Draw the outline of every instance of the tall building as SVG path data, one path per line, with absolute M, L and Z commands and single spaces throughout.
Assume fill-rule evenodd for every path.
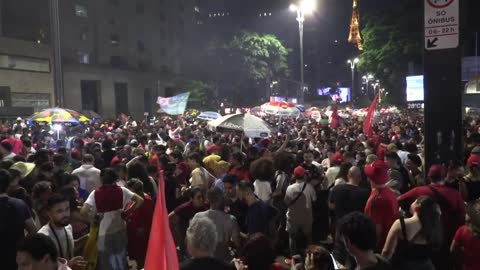
M 193 10 L 189 0 L 137 0 L 133 1 L 115 0 L 100 0 L 94 1 L 76 0 L 74 1 L 59 1 L 59 8 L 61 51 L 63 66 L 64 92 L 64 106 L 79 111 L 94 111 L 106 118 L 115 117 L 122 112 L 138 118 L 143 116 L 144 112 L 153 113 L 156 109 L 156 96 L 173 94 L 174 80 L 180 76 L 180 57 L 184 38 L 190 26 Z M 2 25 L 7 25 L 8 29 L 4 33 L 15 38 L 38 42 L 48 47 L 49 39 L 49 19 L 48 0 L 37 0 L 35 5 L 48 8 L 33 9 L 35 13 L 32 18 L 25 18 L 24 14 L 32 10 L 30 5 L 32 1 L 24 0 L 3 0 L 3 6 L 9 8 L 1 13 L 10 15 L 1 17 Z M 0 80 L 0 86 L 4 85 L 9 86 L 12 93 L 18 92 L 14 80 Z M 54 106 L 53 87 L 50 83 L 49 94 L 49 106 Z M 24 20 L 30 22 L 27 26 L 19 22 Z M 50 69 L 48 73 L 51 78 Z
M 48 5 L 42 5 L 41 1 L 26 1 L 17 0 L 13 1 L 0 1 L 0 118 L 12 118 L 21 115 L 29 115 L 35 110 L 53 105 L 53 80 L 51 71 L 50 50 L 49 46 L 42 42 L 46 33 L 41 31 L 48 28 L 48 16 L 45 18 L 35 15 L 36 11 L 43 13 L 48 12 Z M 23 10 L 15 14 L 17 10 Z

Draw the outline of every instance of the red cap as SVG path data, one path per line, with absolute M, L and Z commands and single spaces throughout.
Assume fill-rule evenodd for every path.
M 366 175 L 370 180 L 371 181 L 377 185 L 382 185 L 387 183 L 388 181 L 388 168 L 387 166 L 383 160 L 377 160 L 371 164 L 366 165 L 364 170 Z
M 333 154 L 332 159 L 334 161 L 341 163 L 343 162 L 343 155 L 341 153 L 337 152 Z
M 222 148 L 220 146 L 216 145 L 210 145 L 207 149 L 207 154 L 211 154 L 215 151 L 217 154 L 221 154 L 222 152 Z
M 479 168 L 480 168 L 480 156 L 476 154 L 472 154 L 472 156 L 471 154 L 467 161 L 467 166 L 470 167 L 475 166 Z
M 294 171 L 294 175 L 300 177 L 304 177 L 305 175 L 305 169 L 301 166 L 299 166 L 295 168 Z
M 436 164 L 431 166 L 428 172 L 428 178 L 437 179 L 443 179 L 445 176 L 446 172 L 445 168 L 441 165 Z

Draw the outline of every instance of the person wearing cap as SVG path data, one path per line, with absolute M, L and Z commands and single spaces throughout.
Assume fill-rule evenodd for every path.
M 461 226 L 457 231 L 452 242 L 450 249 L 452 254 L 459 262 L 459 266 L 457 269 L 473 270 L 480 269 L 480 261 L 478 258 L 478 252 L 480 248 L 480 200 L 477 200 L 469 205 L 467 210 L 468 224 Z
M 295 181 L 296 182 L 287 187 L 285 198 L 285 202 L 288 207 L 286 215 L 287 217 L 287 224 L 286 229 L 289 234 L 289 243 L 291 255 L 298 254 L 298 249 L 297 241 L 301 233 L 307 242 L 311 241 L 313 218 L 313 204 L 317 199 L 315 191 L 312 185 L 306 182 L 306 170 L 301 166 L 294 168 L 294 172 L 293 176 Z
M 480 153 L 476 153 L 476 148 L 480 148 L 480 147 L 475 147 L 467 161 L 467 165 L 469 172 L 466 176 L 460 179 L 459 185 L 459 189 L 461 194 L 463 198 L 466 202 L 471 202 L 480 198 Z
M 372 189 L 364 210 L 365 214 L 375 222 L 377 234 L 377 247 L 376 251 L 380 252 L 382 249 L 391 226 L 398 217 L 398 205 L 395 193 L 388 187 L 386 185 L 388 181 L 388 176 L 387 174 L 388 168 L 383 160 L 377 160 L 372 163 L 365 166 L 364 171 L 370 182 Z
M 20 185 L 20 182 L 32 173 L 35 168 L 35 163 L 20 162 L 16 162 L 9 168 L 9 172 L 12 180 L 8 189 L 8 194 L 13 197 L 24 200 L 27 204 L 31 204 L 31 200 L 25 188 Z
M 405 209 L 415 201 L 419 196 L 428 196 L 434 199 L 440 207 L 442 213 L 441 217 L 444 230 L 444 239 L 443 244 L 439 251 L 435 253 L 432 259 L 437 269 L 446 269 L 440 266 L 448 265 L 448 250 L 455 233 L 460 226 L 464 224 L 466 211 L 464 202 L 459 192 L 452 188 L 445 186 L 444 178 L 446 169 L 441 165 L 432 165 L 428 172 L 428 177 L 431 181 L 431 185 L 417 187 L 405 193 L 398 198 L 399 204 L 403 206 L 408 206 Z

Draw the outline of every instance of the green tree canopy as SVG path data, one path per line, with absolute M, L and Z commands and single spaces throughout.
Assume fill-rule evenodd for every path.
M 209 103 L 213 97 L 212 91 L 210 85 L 202 81 L 196 80 L 182 80 L 177 83 L 175 87 L 179 93 L 184 92 L 189 92 L 190 94 L 188 101 L 187 107 L 190 108 L 201 109 L 205 109 L 210 108 Z
M 289 75 L 287 60 L 289 50 L 273 35 L 242 31 L 226 42 L 214 42 L 210 48 L 210 55 L 216 56 L 217 74 L 217 80 L 221 93 L 233 98 L 234 103 L 240 104 L 251 103 L 253 97 L 261 97 L 265 95 L 269 85 L 272 81 L 280 77 L 285 77 Z M 246 92 L 250 95 L 242 95 Z
M 383 87 L 389 92 L 388 101 L 395 103 L 400 103 L 404 102 L 405 77 L 407 76 L 409 63 L 416 65 L 421 64 L 422 54 L 422 12 L 421 1 L 411 0 L 403 0 L 395 6 L 392 6 L 390 10 L 367 15 L 364 20 L 366 24 L 362 32 L 364 40 L 363 48 L 363 52 L 360 57 L 359 68 L 362 72 L 366 72 L 374 74 L 376 78 L 380 80 Z

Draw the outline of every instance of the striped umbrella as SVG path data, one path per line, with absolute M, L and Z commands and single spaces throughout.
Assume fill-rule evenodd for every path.
M 52 124 L 52 123 L 65 124 L 70 124 L 70 125 L 88 122 L 91 120 L 89 118 L 75 111 L 69 109 L 59 108 L 50 108 L 36 113 L 27 119 L 27 121 L 32 122 Z

